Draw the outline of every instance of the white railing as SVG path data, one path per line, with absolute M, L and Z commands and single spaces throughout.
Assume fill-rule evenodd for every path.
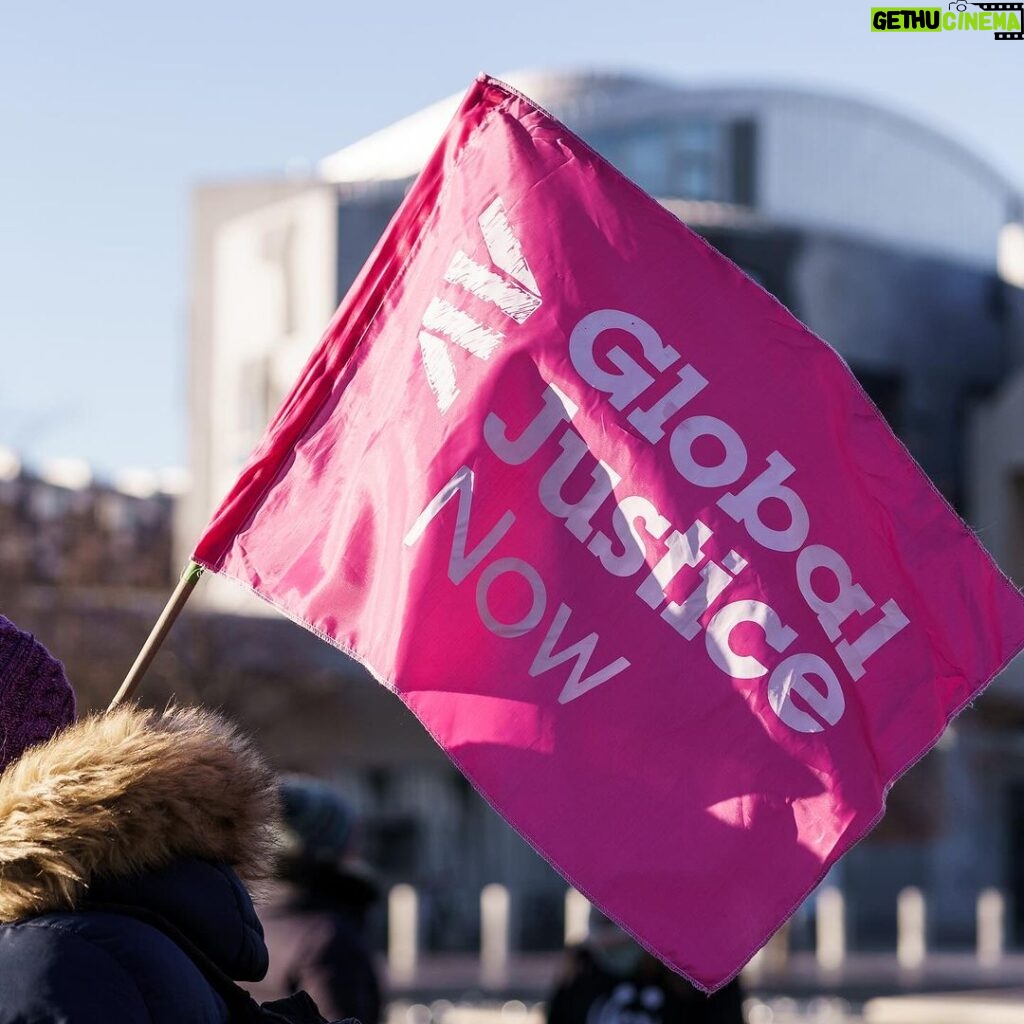
M 507 984 L 510 947 L 510 898 L 507 888 L 498 884 L 489 884 L 482 890 L 480 900 L 481 928 L 480 963 L 480 980 L 484 988 L 500 988 Z
M 589 915 L 591 904 L 586 898 L 574 888 L 569 888 L 566 893 L 564 908 L 564 944 L 568 946 L 577 945 L 585 940 L 589 932 Z
M 411 983 L 416 975 L 418 964 L 419 938 L 419 918 L 417 893 L 411 885 L 401 884 L 393 887 L 388 894 L 388 968 L 390 981 L 397 986 Z
M 977 939 L 976 944 L 978 961 L 982 966 L 991 967 L 997 966 L 1004 956 L 1006 944 L 1005 935 L 1005 899 L 1000 891 L 990 888 L 983 891 L 979 896 L 977 906 Z
M 479 983 L 486 989 L 500 989 L 508 983 L 513 944 L 511 922 L 514 902 L 506 886 L 490 883 L 480 893 Z M 400 987 L 414 982 L 419 964 L 419 901 L 414 887 L 403 884 L 391 888 L 388 898 L 388 965 L 390 982 Z M 834 972 L 841 970 L 849 957 L 846 901 L 841 891 L 831 886 L 819 890 L 815 900 L 815 959 L 821 971 Z M 911 972 L 921 970 L 928 957 L 926 896 L 918 887 L 908 887 L 899 892 L 896 904 L 897 938 L 895 956 L 900 968 Z M 976 914 L 976 958 L 980 967 L 998 967 L 1006 955 L 1006 899 L 1000 891 L 989 887 L 978 895 Z M 568 889 L 564 905 L 564 939 L 567 946 L 578 943 L 587 938 L 590 903 L 575 889 Z M 789 931 L 784 927 L 759 952 L 748 967 L 747 976 L 784 971 L 789 955 Z
M 913 887 L 907 887 L 899 892 L 897 899 L 897 961 L 904 970 L 917 970 L 922 966 L 927 952 L 926 935 L 926 909 L 924 896 L 920 889 Z
M 846 956 L 846 920 L 845 901 L 841 891 L 833 886 L 819 890 L 816 899 L 816 958 L 820 967 L 826 970 L 837 970 L 842 966 Z

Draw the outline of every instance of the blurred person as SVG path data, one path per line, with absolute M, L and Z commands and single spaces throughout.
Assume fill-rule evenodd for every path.
M 266 970 L 269 956 L 244 879 L 265 875 L 275 831 L 277 796 L 274 777 L 252 746 L 221 718 L 195 708 L 172 708 L 160 713 L 129 706 L 76 721 L 76 698 L 62 666 L 36 639 L 0 615 L 0 1024 L 223 1024 L 264 1019 L 322 1021 L 306 997 L 294 1000 L 272 1019 L 232 979 L 258 979 Z
M 283 842 L 276 883 L 267 902 L 260 909 L 270 954 L 270 967 L 265 980 L 249 989 L 261 999 L 280 998 L 301 989 L 308 991 L 327 1016 L 356 1017 L 364 1024 L 378 1024 L 381 1010 L 381 989 L 365 933 L 367 913 L 381 893 L 373 871 L 357 856 L 356 817 L 352 808 L 332 786 L 312 778 L 289 776 L 282 779 L 280 791 L 284 817 Z
M 548 1001 L 547 1024 L 743 1024 L 742 994 L 737 980 L 708 997 L 648 953 L 620 927 L 593 907 L 590 914 L 589 935 L 585 942 L 570 950 L 568 968 Z

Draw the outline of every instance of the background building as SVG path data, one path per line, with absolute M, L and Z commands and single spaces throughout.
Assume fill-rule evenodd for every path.
M 1012 425 L 1024 419 L 1024 315 L 1024 230 L 1021 197 L 1002 177 L 955 142 L 892 112 L 845 98 L 771 88 L 683 88 L 625 75 L 528 73 L 511 82 L 563 121 L 767 288 L 840 352 L 941 491 L 966 515 L 1009 568 L 1024 575 L 1024 443 L 1015 440 Z M 192 491 L 180 510 L 178 538 L 183 557 L 242 465 L 459 102 L 453 96 L 323 159 L 315 179 L 205 185 L 195 195 L 190 367 Z M 514 890 L 525 943 L 558 943 L 563 884 L 476 796 L 402 709 L 334 652 L 265 647 L 252 672 L 290 676 L 289 701 L 301 702 L 315 679 L 337 676 L 347 704 L 336 734 L 322 723 L 303 755 L 344 784 L 367 813 L 376 848 L 392 875 L 416 881 L 428 895 L 428 936 L 439 943 L 472 941 L 479 884 L 499 878 Z M 905 884 L 920 884 L 932 898 L 932 927 L 938 941 L 971 941 L 976 892 L 990 883 L 1010 888 L 1024 911 L 1024 777 L 1024 675 L 1002 681 L 894 791 L 881 829 L 849 855 L 835 873 L 850 902 L 854 941 L 866 946 L 892 941 L 895 894 Z M 256 614 L 263 608 L 218 580 L 203 587 L 209 613 Z M 974 422 L 972 457 L 964 438 Z

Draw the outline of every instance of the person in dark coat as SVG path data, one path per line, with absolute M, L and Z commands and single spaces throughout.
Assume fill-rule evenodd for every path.
M 733 981 L 709 997 L 646 952 L 624 931 L 598 911 L 592 909 L 588 941 L 569 951 L 568 969 L 548 1001 L 547 1024 L 743 1024 L 742 997 L 738 982 Z
M 356 857 L 355 816 L 351 807 L 331 786 L 311 778 L 294 776 L 283 779 L 281 791 L 284 816 L 283 853 L 278 865 L 278 881 L 260 912 L 270 953 L 270 966 L 264 981 L 248 987 L 259 1000 L 284 998 L 297 990 L 307 990 L 327 1017 L 355 1017 L 364 1024 L 378 1024 L 381 1012 L 381 990 L 365 934 L 366 914 L 379 897 L 379 887 L 370 868 Z
M 75 697 L 61 666 L 40 644 L 0 615 L 0 1024 L 228 1024 L 228 1007 L 187 950 L 196 950 L 233 979 L 258 979 L 269 963 L 260 925 L 243 880 L 264 875 L 273 843 L 277 803 L 275 778 L 249 744 L 220 718 L 197 709 L 170 709 L 161 714 L 130 706 L 75 722 Z

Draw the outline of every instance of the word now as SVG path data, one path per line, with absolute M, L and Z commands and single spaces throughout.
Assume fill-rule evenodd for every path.
M 478 578 L 476 593 L 477 612 L 483 625 L 493 634 L 508 639 L 521 637 L 534 630 L 544 619 L 548 601 L 546 587 L 537 569 L 521 558 L 505 557 L 489 563 Z M 486 559 L 515 523 L 515 514 L 508 509 L 473 550 L 466 550 L 475 477 L 472 470 L 463 465 L 432 499 L 405 536 L 404 544 L 411 547 L 420 539 L 426 528 L 450 500 L 457 496 L 458 508 L 449 559 L 448 578 L 458 586 Z M 558 699 L 563 705 L 607 681 L 629 667 L 629 661 L 622 657 L 589 675 L 585 675 L 599 641 L 598 634 L 592 633 L 556 652 L 555 647 L 561 640 L 572 613 L 568 605 L 560 603 L 528 671 L 532 678 L 566 662 L 572 661 L 572 667 Z M 510 622 L 502 619 L 491 609 L 490 594 L 493 586 L 502 576 L 515 575 L 525 582 L 530 594 L 530 607 L 520 619 Z

